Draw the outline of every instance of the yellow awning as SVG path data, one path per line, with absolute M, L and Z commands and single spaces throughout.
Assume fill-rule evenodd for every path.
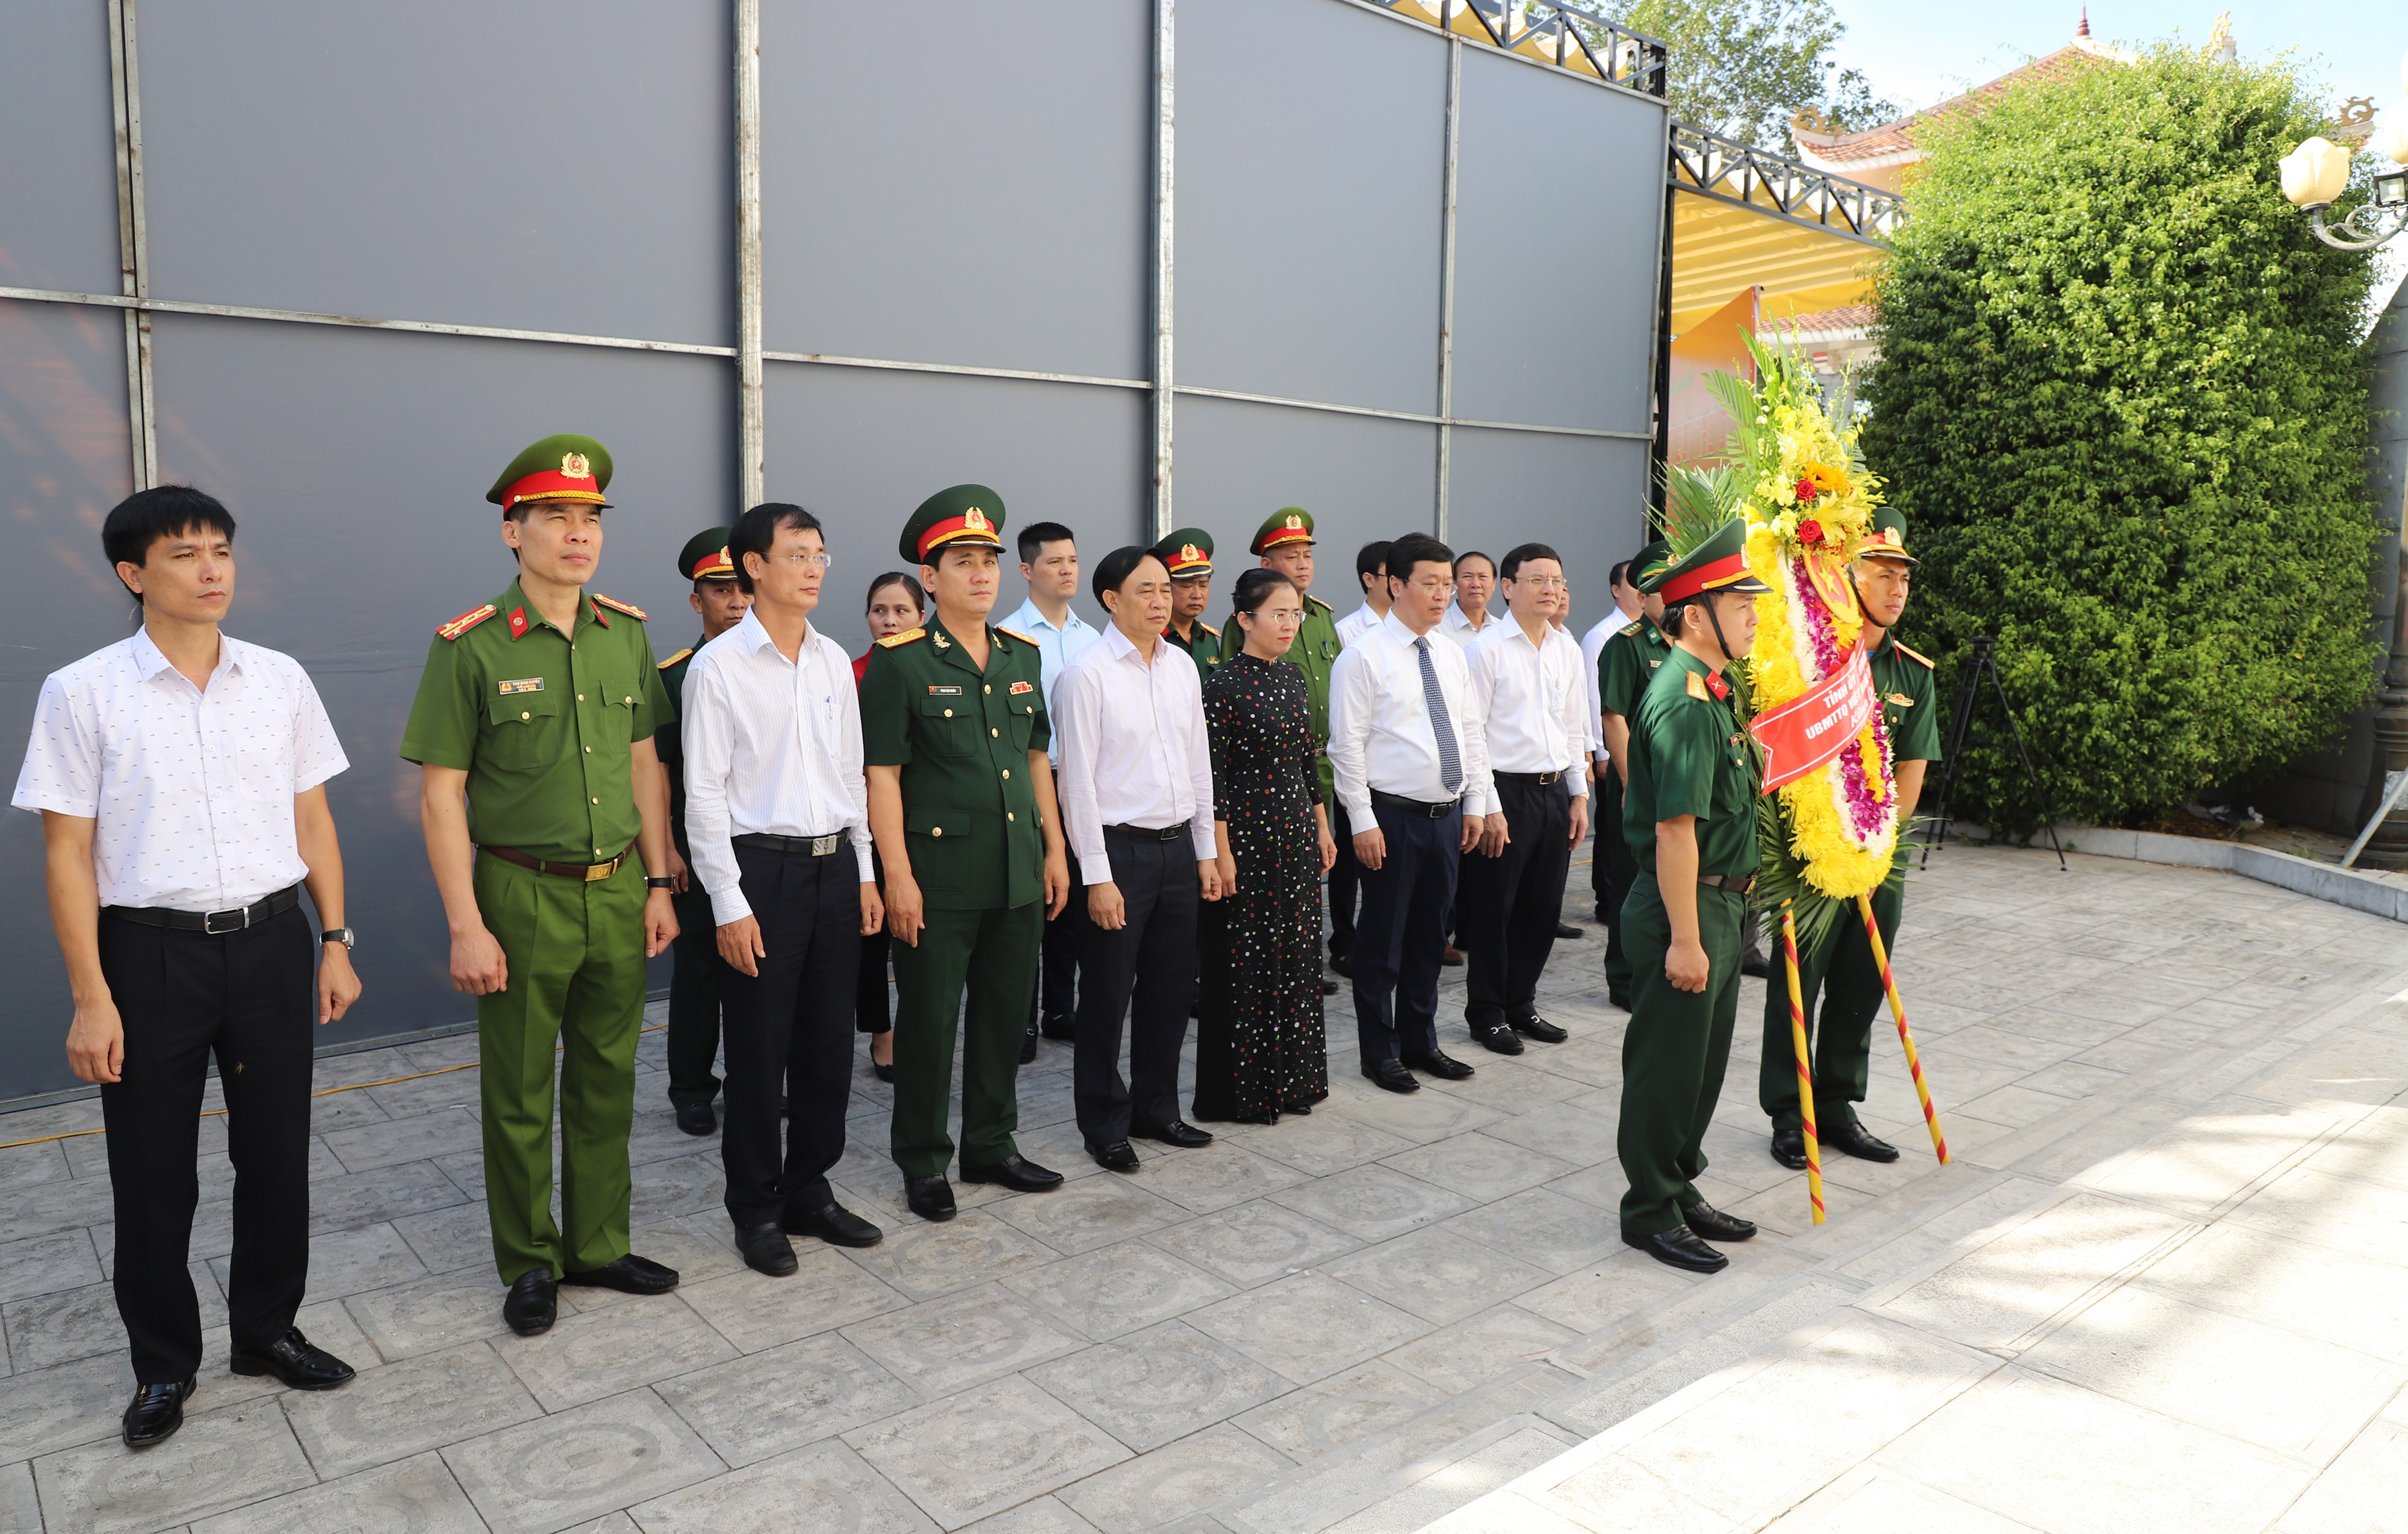
M 1794 315 L 1871 302 L 1871 277 L 1887 254 L 1881 249 L 1683 191 L 1673 195 L 1672 333 L 1682 334 L 1731 301 L 1733 293 L 1753 284 L 1763 289 L 1760 312 L 1767 326 Z

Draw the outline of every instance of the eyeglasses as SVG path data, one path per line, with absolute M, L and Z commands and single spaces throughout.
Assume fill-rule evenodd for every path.
M 1569 581 L 1562 576 L 1529 575 L 1513 577 L 1517 584 L 1526 585 L 1541 591 L 1568 589 Z
M 815 567 L 824 571 L 832 566 L 833 559 L 828 553 L 795 552 L 781 557 L 791 566 L 798 570 L 807 567 Z
M 1440 595 L 1452 592 L 1455 589 L 1456 583 L 1450 579 L 1414 579 L 1406 583 L 1428 595 Z

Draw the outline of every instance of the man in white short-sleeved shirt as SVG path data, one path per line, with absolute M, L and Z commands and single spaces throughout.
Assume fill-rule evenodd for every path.
M 142 609 L 143 628 L 46 679 L 13 803 L 43 815 L 50 904 L 76 1008 L 65 1047 L 77 1077 L 100 1085 L 115 1216 L 115 1297 L 130 1342 L 136 1388 L 121 1425 L 128 1447 L 148 1447 L 177 1431 L 200 1363 L 202 1321 L 187 1263 L 196 1197 L 197 1114 L 213 1056 L 223 1089 L 235 1180 L 229 1303 L 232 1371 L 308 1390 L 339 1386 L 353 1370 L 310 1343 L 294 1324 L 308 1273 L 311 1025 L 339 1018 L 362 989 L 350 963 L 339 849 L 323 784 L 349 765 L 311 681 L 293 659 L 219 632 L 235 584 L 232 517 L 209 495 L 171 485 L 136 493 L 113 509 L 103 526 L 104 549 Z M 324 925 L 322 960 L 299 901 L 304 884 Z

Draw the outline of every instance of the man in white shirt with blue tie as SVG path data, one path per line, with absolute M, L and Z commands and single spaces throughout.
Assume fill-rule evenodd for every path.
M 850 656 L 810 622 L 829 561 L 818 518 L 800 505 L 770 502 L 746 511 L 726 544 L 738 584 L 754 601 L 738 623 L 697 651 L 683 681 L 681 732 L 691 870 L 712 904 L 726 1064 L 722 1146 L 727 1207 L 740 1256 L 754 1271 L 779 1278 L 797 1271 L 791 1233 L 854 1248 L 877 1243 L 882 1232 L 836 1202 L 826 1174 L 843 1153 L 853 1054 L 853 1007 L 862 936 L 883 926 L 884 909 L 872 870 L 861 725 Z
M 1386 568 L 1392 605 L 1388 616 L 1341 652 L 1332 671 L 1329 754 L 1339 797 L 1352 820 L 1354 850 L 1363 868 L 1363 899 L 1352 964 L 1362 1073 L 1385 1090 L 1417 1091 L 1415 1070 L 1451 1081 L 1470 1076 L 1472 1069 L 1438 1049 L 1435 1023 L 1444 919 L 1455 894 L 1458 856 L 1482 839 L 1494 802 L 1482 709 L 1461 650 L 1434 633 L 1454 589 L 1453 559 L 1446 546 L 1426 534 L 1410 533 L 1391 544 Z
M 1015 537 L 1021 574 L 1028 588 L 1025 602 L 996 626 L 1037 645 L 1040 653 L 1040 688 L 1050 719 L 1058 679 L 1068 665 L 1101 638 L 1100 632 L 1073 611 L 1071 604 L 1079 587 L 1080 562 L 1072 532 L 1061 523 L 1042 521 L 1029 523 Z M 1067 913 L 1044 925 L 1038 992 L 1032 999 L 1027 1035 L 1020 1057 L 1023 1065 L 1034 1061 L 1039 1036 L 1065 1042 L 1074 1038 L 1076 914 Z M 1049 753 L 1058 777 L 1061 759 L 1058 731 Z

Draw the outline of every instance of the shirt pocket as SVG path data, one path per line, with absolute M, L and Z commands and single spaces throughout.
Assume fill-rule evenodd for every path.
M 478 753 L 496 768 L 527 769 L 545 763 L 558 736 L 557 721 L 561 709 L 561 694 L 548 687 L 542 690 L 498 696 L 489 699 L 487 708 L 488 728 Z
M 919 700 L 920 725 L 915 738 L 926 744 L 932 754 L 948 759 L 971 757 L 982 735 L 978 711 L 967 696 L 925 695 Z
M 968 811 L 925 808 L 907 811 L 907 832 L 912 836 L 923 836 L 939 841 L 955 840 L 969 835 L 975 823 L 975 817 Z
M 1010 704 L 1009 721 L 1011 744 L 1014 749 L 1023 752 L 1028 750 L 1035 722 L 1041 715 L 1042 707 L 1032 695 Z
M 616 756 L 624 756 L 633 739 L 634 706 L 639 694 L 639 685 L 630 676 L 606 675 L 596 681 L 599 701 L 603 706 L 596 717 L 599 738 L 593 744 L 609 749 Z

